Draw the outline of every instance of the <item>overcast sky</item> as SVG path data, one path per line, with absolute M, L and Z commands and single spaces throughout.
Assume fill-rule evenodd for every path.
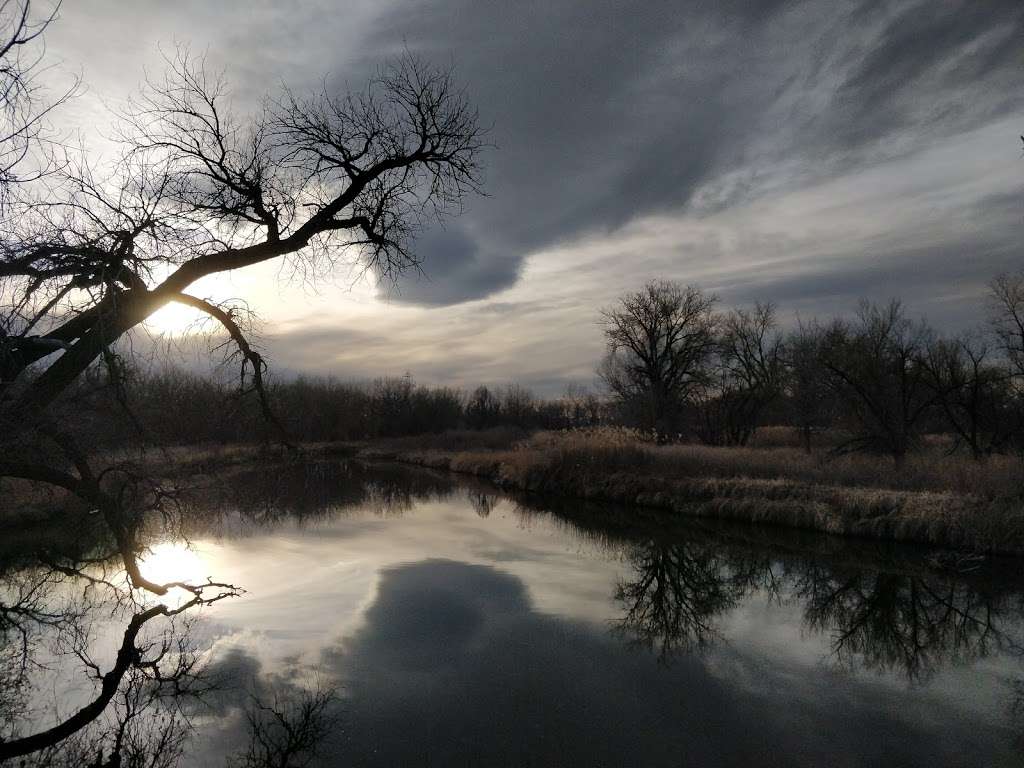
M 410 371 L 419 381 L 469 385 L 515 379 L 554 395 L 569 381 L 590 383 L 602 346 L 597 310 L 652 277 L 674 278 L 718 293 L 726 306 L 771 299 L 784 318 L 850 312 L 860 296 L 882 301 L 896 295 L 945 330 L 981 322 L 986 282 L 997 272 L 1024 267 L 1024 156 L 1024 2 L 990 0 L 784 0 L 622 3 L 593 0 L 404 0 L 208 2 L 204 0 L 65 0 L 60 19 L 46 37 L 50 54 L 67 71 L 80 72 L 89 89 L 58 117 L 101 152 L 110 107 L 135 91 L 146 69 L 160 71 L 158 47 L 186 43 L 226 70 L 242 111 L 281 81 L 298 88 L 362 83 L 378 64 L 406 47 L 440 64 L 452 63 L 498 147 L 486 156 L 486 198 L 469 199 L 465 214 L 421 235 L 416 246 L 428 275 L 390 289 L 344 275 L 312 292 L 267 264 L 200 287 L 213 298 L 245 297 L 264 319 L 264 341 L 275 369 L 359 378 Z

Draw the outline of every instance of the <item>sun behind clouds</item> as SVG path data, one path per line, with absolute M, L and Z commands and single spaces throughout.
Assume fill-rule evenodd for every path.
M 205 315 L 192 307 L 172 302 L 165 305 L 151 315 L 145 322 L 145 326 L 150 332 L 158 335 L 181 336 L 209 329 L 210 319 Z

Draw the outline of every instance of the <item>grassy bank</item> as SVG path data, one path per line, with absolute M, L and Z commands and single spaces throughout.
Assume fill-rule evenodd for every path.
M 605 429 L 556 433 L 544 432 L 516 440 L 514 435 L 490 435 L 478 446 L 467 433 L 395 441 L 362 451 L 364 456 L 399 461 L 476 475 L 509 489 L 644 506 L 684 514 L 759 522 L 844 535 L 924 543 L 976 551 L 1024 555 L 1024 465 L 1018 457 L 994 457 L 981 465 L 965 457 L 947 455 L 937 447 L 913 457 L 898 471 L 887 458 L 870 456 L 833 456 L 824 451 L 809 455 L 794 447 L 719 448 L 695 445 L 659 446 L 644 443 L 627 431 Z
M 484 431 L 463 431 L 366 443 L 322 443 L 301 445 L 301 455 L 307 458 L 358 457 L 401 462 L 473 475 L 509 490 L 612 503 L 707 518 L 764 523 L 842 535 L 939 545 L 967 551 L 1024 555 L 1024 463 L 1019 457 L 997 456 L 982 464 L 947 452 L 939 440 L 908 460 L 899 471 L 884 457 L 853 455 L 834 457 L 824 448 L 809 455 L 793 445 L 795 440 L 778 430 L 768 432 L 754 448 L 720 448 L 695 445 L 656 446 L 642 441 L 629 431 L 605 429 L 528 434 L 510 427 Z M 294 451 L 279 446 L 227 445 L 214 447 L 183 447 L 149 451 L 141 460 L 147 470 L 176 484 L 193 485 L 233 467 L 295 459 Z M 0 502 L 0 525 L 5 531 L 30 525 L 67 500 L 58 492 L 33 493 L 28 483 L 8 482 Z M 109 454 L 109 460 L 130 458 Z

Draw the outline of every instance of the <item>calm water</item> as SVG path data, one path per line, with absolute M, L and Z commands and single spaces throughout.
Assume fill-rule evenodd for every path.
M 218 686 L 186 710 L 196 730 L 183 744 L 185 765 L 217 766 L 246 745 L 246 716 L 254 691 L 287 703 L 309 688 L 337 689 L 318 764 L 356 766 L 435 765 L 481 766 L 1020 765 L 1024 757 L 1024 601 L 1015 566 L 962 561 L 937 572 L 935 553 L 745 527 L 645 520 L 635 512 L 511 499 L 487 488 L 428 473 L 336 462 L 238 473 L 218 479 L 191 501 L 178 536 L 155 542 L 143 565 L 151 578 L 200 581 L 209 576 L 245 587 L 246 593 L 205 608 L 177 627 Z M 23 734 L 49 726 L 95 692 L 77 656 L 41 639 L 38 653 L 49 659 L 17 693 L 8 683 L 8 724 Z M 124 628 L 122 620 L 94 604 L 89 643 L 100 670 L 108 668 Z M 17 586 L 18 569 L 6 569 L 8 597 Z

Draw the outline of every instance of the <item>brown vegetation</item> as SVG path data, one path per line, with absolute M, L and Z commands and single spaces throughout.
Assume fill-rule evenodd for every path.
M 541 433 L 497 449 L 492 436 L 489 447 L 471 446 L 464 432 L 447 445 L 445 435 L 387 443 L 363 454 L 482 476 L 508 488 L 648 506 L 691 515 L 740 519 L 849 535 L 930 543 L 987 552 L 1024 553 L 1024 463 L 1017 457 L 997 456 L 982 464 L 934 447 L 910 456 L 898 470 L 888 458 L 866 455 L 808 454 L 795 447 L 757 448 L 728 448 L 698 445 L 655 446 L 630 430 L 605 428 Z M 782 430 L 774 430 L 777 441 Z

